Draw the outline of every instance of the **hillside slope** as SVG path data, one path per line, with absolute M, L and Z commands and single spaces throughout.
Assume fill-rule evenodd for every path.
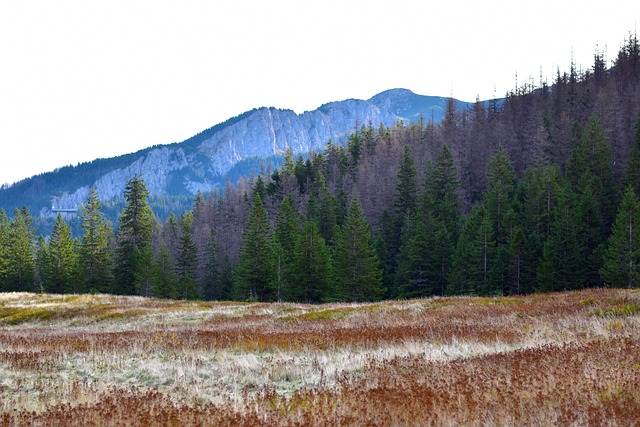
M 152 197 L 193 196 L 198 190 L 209 191 L 240 175 L 247 176 L 270 163 L 277 165 L 283 153 L 290 147 L 295 154 L 305 154 L 312 150 L 322 150 L 330 139 L 336 142 L 344 140 L 357 125 L 367 124 L 391 126 L 402 120 L 415 120 L 420 116 L 440 118 L 445 98 L 421 96 L 404 89 L 393 89 L 366 100 L 351 99 L 325 104 L 315 110 L 297 114 L 292 111 L 265 107 L 252 110 L 206 130 L 183 142 L 153 147 L 110 159 L 99 159 L 72 167 L 65 167 L 27 179 L 0 190 L 0 207 L 9 212 L 26 204 L 35 215 L 50 215 L 52 208 L 75 208 L 85 202 L 90 186 L 95 186 L 102 201 L 118 200 L 129 178 L 136 174 L 143 176 Z

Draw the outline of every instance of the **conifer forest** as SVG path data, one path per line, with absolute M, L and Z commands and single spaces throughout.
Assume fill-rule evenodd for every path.
M 133 176 L 124 190 L 125 205 L 114 225 L 105 218 L 95 191 L 91 191 L 77 217 L 82 233 L 74 237 L 63 213 L 59 213 L 49 237 L 37 236 L 28 208 L 0 214 L 0 290 L 60 293 L 104 293 L 186 299 L 296 302 L 367 301 L 453 295 L 512 295 L 596 287 L 637 287 L 640 280 L 640 53 L 637 37 L 630 36 L 608 69 L 602 53 L 596 53 L 591 68 L 558 73 L 552 84 L 531 79 L 502 98 L 458 112 L 451 101 L 442 122 L 436 124 L 426 118 L 410 124 L 400 122 L 392 128 L 357 123 L 344 145 L 328 141 L 324 151 L 296 157 L 289 149 L 280 168 L 253 175 L 210 194 L 197 193 L 190 211 L 159 222 L 149 206 L 143 177 Z

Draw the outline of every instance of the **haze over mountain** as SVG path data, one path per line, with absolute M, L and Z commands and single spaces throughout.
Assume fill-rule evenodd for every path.
M 324 104 L 315 110 L 297 114 L 291 110 L 262 107 L 244 113 L 203 131 L 183 142 L 150 147 L 137 152 L 62 168 L 26 179 L 0 190 L 0 207 L 9 212 L 26 204 L 33 214 L 47 216 L 54 209 L 74 209 L 85 202 L 90 187 L 95 186 L 102 201 L 119 200 L 128 179 L 137 174 L 144 179 L 152 197 L 191 197 L 199 190 L 206 192 L 223 185 L 227 180 L 236 181 L 239 176 L 259 172 L 269 166 L 276 167 L 289 147 L 295 155 L 303 155 L 313 150 L 322 151 L 329 140 L 341 142 L 358 127 L 366 124 L 392 126 L 399 121 L 416 121 L 422 117 L 437 122 L 442 118 L 448 98 L 418 95 L 406 89 L 390 89 L 367 100 L 352 99 Z M 462 109 L 466 104 L 456 100 L 457 107 Z

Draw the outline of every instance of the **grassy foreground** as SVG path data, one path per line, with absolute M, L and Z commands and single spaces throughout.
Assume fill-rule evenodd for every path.
M 549 425 L 553 424 L 632 425 L 640 420 L 640 291 L 608 289 L 504 298 L 438 298 L 365 304 L 300 305 L 184 302 L 102 295 L 65 296 L 26 294 L 0 294 L 0 425 L 430 425 Z

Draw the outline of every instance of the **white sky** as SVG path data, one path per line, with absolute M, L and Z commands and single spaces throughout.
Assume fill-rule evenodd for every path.
M 148 146 L 181 141 L 207 128 L 255 107 L 272 106 L 300 111 L 313 110 L 325 102 L 354 98 L 366 99 L 386 89 L 402 87 L 424 95 L 450 96 L 467 101 L 502 96 L 515 86 L 516 74 L 520 85 L 532 75 L 537 84 L 541 70 L 549 82 L 556 69 L 568 71 L 572 53 L 578 66 L 590 68 L 596 47 L 607 48 L 609 64 L 630 31 L 635 31 L 640 11 L 640 1 L 478 1 L 284 0 L 174 1 L 0 0 L 0 183 L 14 181 L 62 166 L 128 153 Z

